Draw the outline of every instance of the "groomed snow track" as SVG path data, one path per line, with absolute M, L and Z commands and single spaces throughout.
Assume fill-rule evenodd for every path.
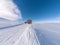
M 19 23 L 17 25 L 15 25 L 16 23 L 14 24 L 12 23 L 11 25 L 9 24 L 10 26 L 6 25 L 6 27 L 1 25 L 2 27 L 0 28 L 0 45 L 60 45 L 60 23 L 44 23 L 44 24 L 19 24 Z M 5 24 L 5 23 L 4 23 Z M 13 25 L 12 24 L 13 24 Z M 12 26 L 11 25 L 12 25 Z M 8 27 L 7 26 L 8 26 Z
M 31 26 L 31 24 L 20 24 L 11 26 L 0 28 L 0 45 L 40 45 L 40 44 L 34 30 Z

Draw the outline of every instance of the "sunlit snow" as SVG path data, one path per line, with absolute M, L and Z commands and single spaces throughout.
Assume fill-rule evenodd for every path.
M 13 22 L 10 26 L 9 23 L 7 20 L 5 23 L 6 24 L 1 27 L 0 25 L 0 45 L 60 45 L 60 23 L 49 23 L 35 24 L 29 24 L 19 23 Z M 0 24 L 4 24 L 2 23 L 0 23 Z M 9 27 L 5 26 L 8 25 L 8 26 Z M 5 20 L 1 21 L 2 22 Z M 9 24 L 7 24 L 6 23 L 7 23 Z M 16 24 L 13 24 L 14 23 Z M 5 27 L 6 27 L 6 28 L 5 29 Z
M 20 23 L 19 25 L 19 23 L 17 24 L 7 26 L 9 27 L 5 26 L 8 28 L 2 27 L 2 30 L 0 27 L 0 45 L 40 45 L 38 38 L 36 35 L 36 34 L 33 28 L 31 26 L 33 25 L 28 24 L 24 24 Z M 10 23 L 6 24 L 7 25 Z M 6 21 L 6 23 L 7 23 L 7 22 Z M 2 23 L 1 22 L 1 24 L 2 24 Z M 10 26 L 11 26 L 11 27 L 10 28 Z M 13 27 L 12 28 L 12 26 L 13 26 Z

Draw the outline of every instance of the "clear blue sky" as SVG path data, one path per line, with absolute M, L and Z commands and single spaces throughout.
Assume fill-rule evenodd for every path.
M 22 12 L 22 16 L 23 20 L 32 19 L 34 21 L 39 21 L 46 20 L 50 20 L 54 19 L 55 20 L 56 19 L 56 20 L 60 19 L 60 0 L 14 0 L 14 3 L 17 4 L 17 5 L 21 11 Z M 57 19 L 55 18 L 59 18 Z

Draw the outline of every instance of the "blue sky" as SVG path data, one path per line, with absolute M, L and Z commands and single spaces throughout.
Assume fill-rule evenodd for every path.
M 52 20 L 59 20 L 60 18 L 60 0 L 14 0 L 14 3 L 18 6 L 21 11 L 22 15 L 22 20 L 32 19 L 34 21 L 44 21 L 49 20 L 47 21 Z

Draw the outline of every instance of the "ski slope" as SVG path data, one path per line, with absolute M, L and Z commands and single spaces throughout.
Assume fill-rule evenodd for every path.
M 24 24 L 20 23 L 12 22 L 12 25 L 10 22 L 10 25 L 8 20 L 8 22 L 6 21 L 7 22 L 3 23 L 0 22 L 0 45 L 60 45 L 60 23 L 48 23 L 34 24 L 26 24 L 22 23 Z M 3 26 L 1 25 L 3 24 Z M 3 21 L 2 20 L 2 22 L 3 22 Z M 2 27 L 1 28 L 1 26 L 2 26 Z

